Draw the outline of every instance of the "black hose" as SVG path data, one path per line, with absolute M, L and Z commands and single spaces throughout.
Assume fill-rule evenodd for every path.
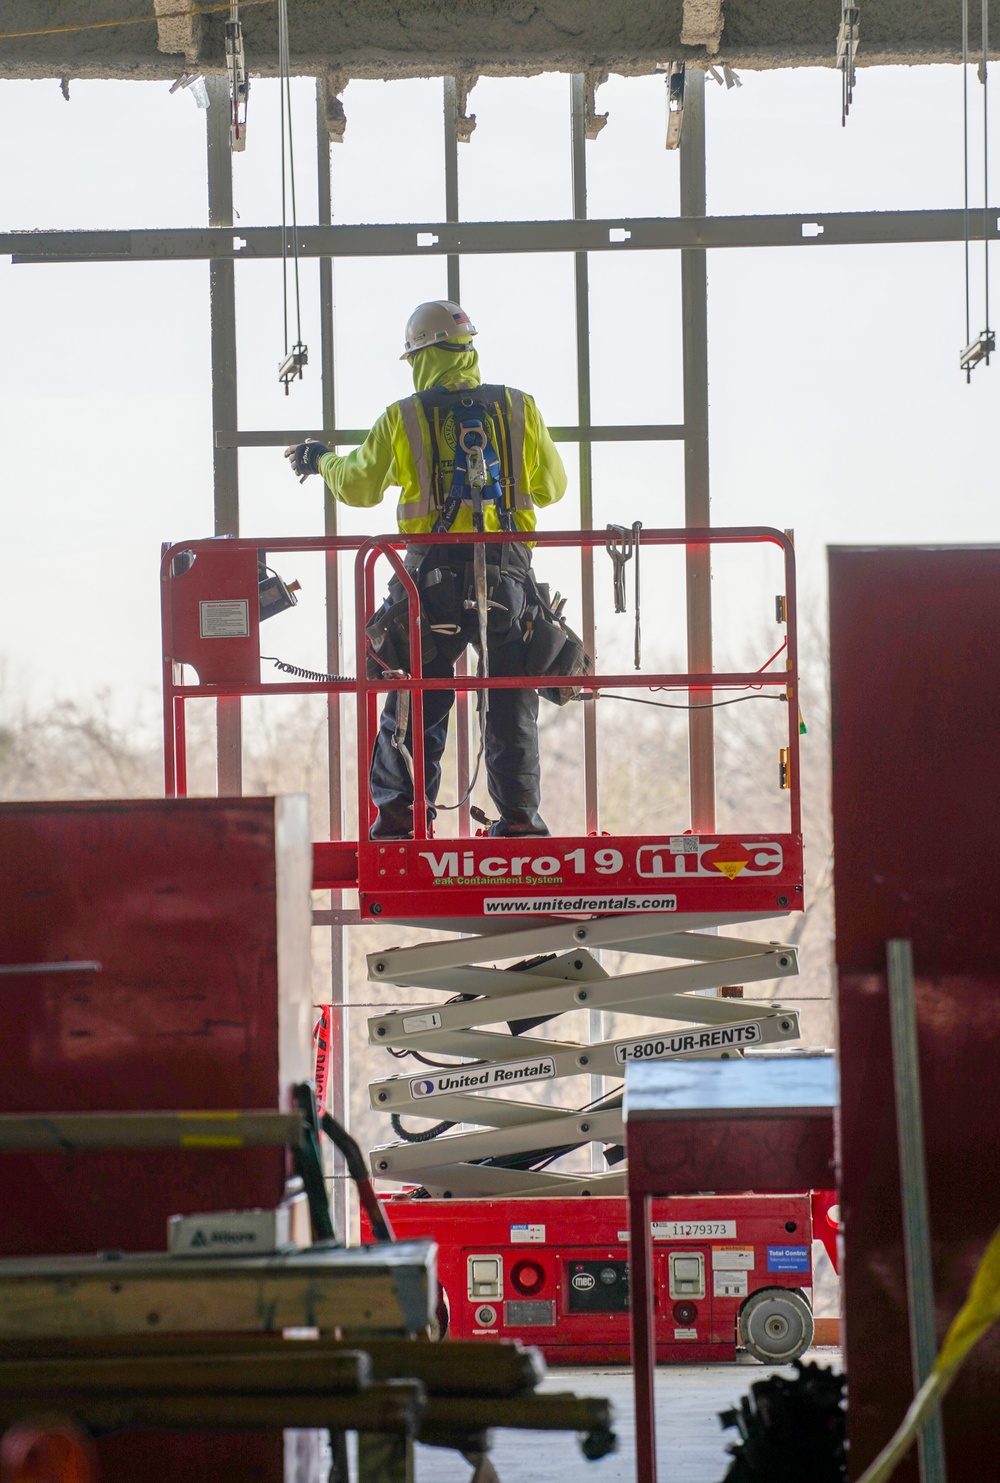
M 408 1143 L 418 1144 L 430 1141 L 457 1125 L 455 1121 L 443 1121 L 420 1133 L 409 1132 L 403 1127 L 401 1119 L 397 1114 L 391 1114 L 391 1126 L 397 1137 Z

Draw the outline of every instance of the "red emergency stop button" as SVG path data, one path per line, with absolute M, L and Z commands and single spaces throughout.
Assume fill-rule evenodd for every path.
M 545 1283 L 545 1270 L 538 1261 L 530 1259 L 521 1259 L 511 1268 L 510 1279 L 513 1286 L 520 1294 L 527 1296 L 537 1293 Z

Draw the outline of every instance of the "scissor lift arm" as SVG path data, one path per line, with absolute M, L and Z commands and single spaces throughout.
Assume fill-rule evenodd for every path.
M 794 948 L 682 929 L 675 914 L 622 916 L 469 937 L 372 954 L 367 961 L 370 982 L 450 994 L 448 1002 L 395 1010 L 369 1019 L 369 1042 L 431 1060 L 431 1070 L 379 1079 L 370 1085 L 371 1107 L 387 1113 L 477 1127 L 417 1141 L 379 1145 L 371 1154 L 372 1170 L 379 1178 L 421 1184 L 432 1195 L 475 1196 L 623 1193 L 624 1169 L 585 1175 L 519 1167 L 532 1153 L 540 1164 L 587 1144 L 620 1145 L 624 1137 L 620 1097 L 611 1096 L 583 1110 L 490 1094 L 500 1090 L 528 1086 L 545 1090 L 561 1078 L 584 1075 L 622 1075 L 628 1059 L 740 1055 L 745 1047 L 774 1045 L 798 1039 L 798 1013 L 777 1004 L 702 996 L 727 984 L 771 981 L 798 973 Z M 645 1016 L 676 1027 L 593 1042 L 536 1036 L 529 1031 L 581 1009 Z M 593 954 L 601 948 L 675 960 L 674 965 L 611 976 Z M 525 954 L 529 959 L 506 967 L 482 966 Z M 450 1066 L 430 1059 L 442 1055 L 467 1058 Z M 508 1031 L 475 1027 L 507 1024 Z

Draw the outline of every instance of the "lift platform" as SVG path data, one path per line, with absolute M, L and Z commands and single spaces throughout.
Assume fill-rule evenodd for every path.
M 377 730 L 379 696 L 390 690 L 411 692 L 414 721 L 413 761 L 417 781 L 414 839 L 378 842 L 367 839 L 375 811 L 364 786 L 359 790 L 357 840 L 316 841 L 314 883 L 316 889 L 357 890 L 359 919 L 470 931 L 494 926 L 500 917 L 520 928 L 559 920 L 669 913 L 676 931 L 774 917 L 802 908 L 803 871 L 798 770 L 798 691 L 793 548 L 787 535 L 767 527 L 642 531 L 643 548 L 775 544 L 784 556 L 784 590 L 779 603 L 786 640 L 764 668 L 748 672 L 693 674 L 637 672 L 587 675 L 579 702 L 587 706 L 601 691 L 677 691 L 699 696 L 701 703 L 752 689 L 786 697 L 788 742 L 777 759 L 789 804 L 788 829 L 780 833 L 691 834 L 678 827 L 671 833 L 621 837 L 588 833 L 529 841 L 468 836 L 458 840 L 428 837 L 423 796 L 422 696 L 434 688 L 473 694 L 482 688 L 582 688 L 580 679 L 457 676 L 454 680 L 425 678 L 418 657 L 412 673 L 366 678 L 366 623 L 376 609 L 375 564 L 384 557 L 410 599 L 410 652 L 419 657 L 417 590 L 399 555 L 406 544 L 399 536 L 286 538 L 262 540 L 220 538 L 173 544 L 163 550 L 161 569 L 166 795 L 177 796 L 187 792 L 185 705 L 192 699 L 339 693 L 357 699 L 357 757 L 367 760 Z M 262 679 L 259 582 L 262 564 L 305 552 L 355 554 L 355 645 L 353 677 L 302 671 L 287 682 Z M 538 550 L 604 547 L 605 532 L 533 532 Z M 467 535 L 408 537 L 408 545 L 472 544 L 474 537 Z M 475 537 L 489 545 L 516 542 L 519 536 L 500 532 Z

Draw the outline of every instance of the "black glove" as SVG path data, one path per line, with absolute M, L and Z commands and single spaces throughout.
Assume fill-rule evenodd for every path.
M 288 447 L 285 451 L 285 456 L 289 461 L 293 472 L 303 482 L 309 475 L 318 473 L 319 459 L 330 450 L 318 440 L 309 439 L 302 443 Z

